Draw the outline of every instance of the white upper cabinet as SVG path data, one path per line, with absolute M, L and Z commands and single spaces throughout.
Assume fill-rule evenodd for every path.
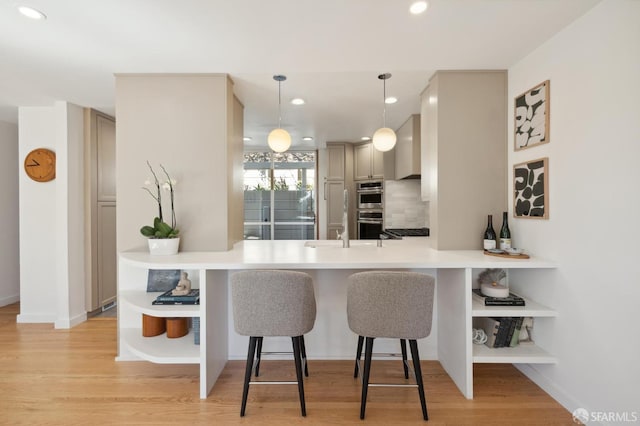
M 420 115 L 416 114 L 411 116 L 397 131 L 397 142 L 395 148 L 395 179 L 402 179 L 411 177 L 416 178 L 421 175 L 421 158 Z

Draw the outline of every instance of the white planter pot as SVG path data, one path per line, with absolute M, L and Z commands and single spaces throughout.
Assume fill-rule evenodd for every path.
M 180 238 L 158 239 L 148 239 L 149 250 L 150 254 L 155 255 L 172 255 L 177 254 L 180 242 Z

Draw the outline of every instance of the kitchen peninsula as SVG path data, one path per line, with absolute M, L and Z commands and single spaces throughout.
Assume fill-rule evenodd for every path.
M 536 269 L 555 268 L 554 262 L 533 257 L 525 260 L 486 256 L 480 251 L 442 251 L 431 249 L 427 238 L 385 241 L 381 248 L 372 240 L 352 241 L 351 248 L 343 249 L 340 241 L 321 240 L 307 241 L 241 241 L 232 250 L 219 252 L 185 252 L 170 256 L 152 256 L 145 252 L 122 252 L 119 258 L 118 361 L 143 360 L 159 363 L 191 363 L 200 365 L 200 398 L 206 398 L 228 360 L 246 358 L 246 341 L 234 333 L 229 305 L 228 274 L 238 270 L 251 269 L 285 269 L 305 271 L 313 277 L 317 303 L 317 317 L 315 326 L 306 339 L 309 359 L 352 359 L 354 354 L 356 337 L 348 328 L 346 314 L 346 279 L 353 272 L 373 269 L 410 270 L 433 274 L 437 283 L 433 330 L 429 337 L 420 341 L 423 359 L 438 359 L 466 398 L 473 398 L 473 362 L 552 363 L 556 360 L 541 348 L 534 345 L 497 349 L 472 344 L 472 317 L 477 316 L 528 316 L 553 317 L 556 312 L 529 300 L 526 307 L 489 309 L 472 301 L 471 290 L 476 275 L 487 268 L 519 269 L 534 274 Z M 146 292 L 147 274 L 149 269 L 180 269 L 188 272 L 195 288 L 200 287 L 201 304 L 160 306 L 150 304 L 156 294 Z M 195 345 L 192 332 L 183 338 L 169 339 L 164 335 L 146 338 L 141 333 L 142 314 L 163 317 L 200 317 L 200 345 Z M 397 352 L 396 341 L 381 341 L 380 351 Z M 288 346 L 288 340 L 274 341 L 274 345 Z M 283 349 L 266 347 L 266 351 Z

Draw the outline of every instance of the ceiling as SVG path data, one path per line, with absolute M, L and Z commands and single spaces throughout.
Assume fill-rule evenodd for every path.
M 245 107 L 245 135 L 253 139 L 246 146 L 266 146 L 266 134 L 277 125 L 278 84 L 272 78 L 274 74 L 286 74 L 287 80 L 282 83 L 282 127 L 290 131 L 294 148 L 321 147 L 327 141 L 357 141 L 382 126 L 383 86 L 378 74 L 392 72 L 386 88 L 387 95 L 398 97 L 398 103 L 387 106 L 386 125 L 397 129 L 411 114 L 419 113 L 419 96 L 434 71 L 441 69 L 507 69 L 596 4 L 599 0 L 430 0 L 428 11 L 415 17 L 407 11 L 413 0 L 98 0 L 27 0 L 20 2 L 46 13 L 47 21 L 32 21 L 17 13 L 15 0 L 0 0 L 0 120 L 18 123 L 17 106 L 42 106 L 60 99 L 115 115 L 114 73 L 229 73 L 235 83 L 235 92 Z M 289 100 L 299 96 L 307 101 L 303 106 L 290 105 Z M 314 137 L 313 142 L 302 142 L 304 136 Z

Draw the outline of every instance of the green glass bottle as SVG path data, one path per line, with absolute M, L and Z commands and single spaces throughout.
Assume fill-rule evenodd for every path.
M 500 244 L 499 248 L 503 250 L 506 249 L 511 248 L 511 235 L 510 230 L 508 225 L 508 221 L 507 212 L 503 212 L 503 222 L 502 227 L 500 233 Z

